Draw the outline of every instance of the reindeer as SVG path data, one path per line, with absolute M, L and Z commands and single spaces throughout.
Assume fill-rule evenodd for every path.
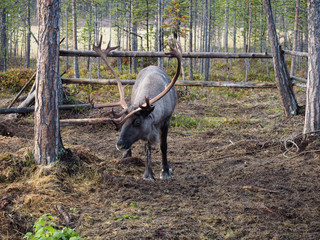
M 114 118 L 108 119 L 115 123 L 117 130 L 121 129 L 120 135 L 116 144 L 116 149 L 124 151 L 123 157 L 131 157 L 131 148 L 132 144 L 139 140 L 145 141 L 145 154 L 146 156 L 144 178 L 146 180 L 155 181 L 151 166 L 151 146 L 160 140 L 160 147 L 162 155 L 162 170 L 160 174 L 161 179 L 171 180 L 171 176 L 172 170 L 167 159 L 167 137 L 170 120 L 177 102 L 177 94 L 174 85 L 180 73 L 181 67 L 182 52 L 181 47 L 176 41 L 174 46 L 169 46 L 171 51 L 166 54 L 177 58 L 178 64 L 175 75 L 171 81 L 169 77 L 163 70 L 155 66 L 150 66 L 143 69 L 139 72 L 132 90 L 130 106 L 125 102 L 124 89 L 119 78 L 110 65 L 107 56 L 109 52 L 119 47 L 110 47 L 110 41 L 106 50 L 101 50 L 102 35 L 98 46 L 93 45 L 93 50 L 101 57 L 116 78 L 120 95 L 120 99 L 118 102 L 105 104 L 106 107 L 122 106 L 123 110 L 118 114 L 114 114 Z

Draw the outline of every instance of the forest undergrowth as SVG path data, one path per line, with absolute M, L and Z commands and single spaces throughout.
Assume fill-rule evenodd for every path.
M 50 214 L 60 230 L 66 226 L 75 229 L 83 239 L 320 239 L 319 198 L 320 191 L 319 176 L 319 158 L 320 140 L 316 139 L 303 149 L 297 150 L 294 144 L 300 139 L 304 121 L 303 115 L 288 118 L 284 116 L 277 89 L 249 89 L 178 87 L 179 100 L 171 122 L 168 140 L 168 157 L 174 171 L 171 181 L 161 181 L 158 176 L 161 166 L 159 145 L 153 147 L 153 168 L 156 174 L 155 183 L 142 180 L 144 168 L 144 147 L 142 141 L 134 145 L 132 158 L 121 159 L 122 153 L 114 149 L 118 133 L 111 124 L 61 127 L 62 142 L 67 150 L 63 157 L 50 166 L 36 166 L 33 156 L 33 116 L 28 114 L 15 119 L 6 119 L 5 115 L 0 116 L 2 130 L 0 136 L 0 239 L 21 239 L 27 232 L 31 232 L 33 225 L 42 214 Z M 86 101 L 89 95 L 99 103 L 117 97 L 115 87 L 93 87 L 90 91 L 84 85 L 66 87 L 70 99 L 76 101 Z M 107 110 L 77 109 L 72 111 L 61 111 L 61 119 L 103 116 Z M 4 108 L 14 95 L 3 88 L 0 95 L 0 106 Z M 295 87 L 299 105 L 305 105 L 305 89 Z M 130 87 L 126 87 L 126 94 L 130 94 Z

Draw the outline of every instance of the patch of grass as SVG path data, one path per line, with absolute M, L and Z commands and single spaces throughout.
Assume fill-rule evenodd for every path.
M 11 69 L 6 72 L 2 73 L 0 73 L 0 84 L 1 88 L 0 89 L 3 89 L 8 90 L 13 93 L 17 92 L 22 88 L 32 75 L 33 74 L 35 70 L 24 68 L 26 69 Z M 31 82 L 28 87 L 31 88 L 32 84 Z M 28 89 L 25 90 L 28 91 Z
M 187 129 L 200 130 L 204 130 L 210 128 L 214 128 L 218 126 L 224 125 L 225 123 L 229 121 L 227 118 L 221 117 L 211 117 L 207 116 L 200 118 L 201 117 L 198 118 L 190 116 L 176 114 L 172 116 L 171 125 L 171 127 L 181 127 Z
M 115 216 L 117 215 L 111 214 L 111 216 L 114 220 L 119 222 L 130 219 L 133 220 L 141 218 L 137 215 L 132 215 L 129 213 L 124 214 L 126 215 Z

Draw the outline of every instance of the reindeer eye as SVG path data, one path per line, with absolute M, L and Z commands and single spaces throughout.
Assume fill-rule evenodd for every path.
M 136 120 L 135 118 L 134 125 L 136 126 L 140 126 L 141 122 L 141 121 L 138 117 Z

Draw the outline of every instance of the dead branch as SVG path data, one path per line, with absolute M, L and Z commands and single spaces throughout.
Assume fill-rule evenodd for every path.
M 64 209 L 61 205 L 57 205 L 56 207 L 57 209 L 63 217 L 68 226 L 72 225 L 71 217 L 70 216 Z

